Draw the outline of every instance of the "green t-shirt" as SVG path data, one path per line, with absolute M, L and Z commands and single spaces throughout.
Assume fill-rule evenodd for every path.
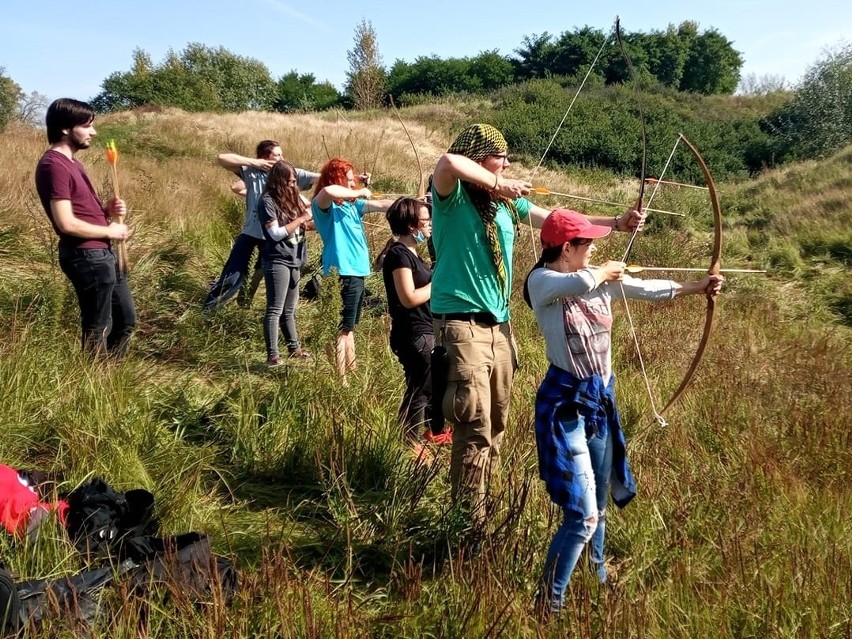
M 433 241 L 436 253 L 436 263 L 433 271 L 431 305 L 433 314 L 490 312 L 498 322 L 509 321 L 508 296 L 501 291 L 484 226 L 479 215 L 459 180 L 454 192 L 442 199 L 433 191 Z M 507 289 L 511 292 L 512 262 L 515 229 L 508 206 L 501 203 L 497 207 L 496 223 L 508 280 Z M 514 200 L 520 219 L 524 219 L 529 215 L 530 202 L 522 197 Z

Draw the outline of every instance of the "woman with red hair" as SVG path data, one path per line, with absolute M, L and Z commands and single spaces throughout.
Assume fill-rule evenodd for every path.
M 369 187 L 369 173 L 358 177 L 366 186 L 358 188 L 353 163 L 341 158 L 332 158 L 321 170 L 312 202 L 312 209 L 314 224 L 323 241 L 322 265 L 324 275 L 328 276 L 333 268 L 337 270 L 341 284 L 341 294 L 343 305 L 336 348 L 336 359 L 339 374 L 345 383 L 347 372 L 355 368 L 354 329 L 359 320 L 364 298 L 364 280 L 371 270 L 368 248 L 362 218 L 367 212 L 386 211 L 394 200 L 367 200 L 373 195 Z

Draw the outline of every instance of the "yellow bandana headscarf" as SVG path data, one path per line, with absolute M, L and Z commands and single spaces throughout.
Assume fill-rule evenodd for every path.
M 462 132 L 448 149 L 448 153 L 463 155 L 476 162 L 480 162 L 490 155 L 499 155 L 505 153 L 508 149 L 508 145 L 502 133 L 492 126 L 487 124 L 475 124 L 470 126 Z
M 507 153 L 508 145 L 502 133 L 489 124 L 473 124 L 463 131 L 448 149 L 448 153 L 462 155 L 476 162 L 480 162 L 489 156 Z M 485 200 L 481 197 L 470 197 L 482 221 L 499 285 L 505 299 L 508 299 L 509 292 L 507 275 L 495 220 L 497 209 L 496 198 L 504 202 L 509 209 L 514 221 L 517 214 L 513 202 L 492 194 L 484 194 Z

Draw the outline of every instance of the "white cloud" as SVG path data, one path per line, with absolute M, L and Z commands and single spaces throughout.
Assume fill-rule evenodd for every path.
M 278 0 L 260 0 L 261 3 L 284 15 L 288 16 L 317 28 L 323 31 L 329 32 L 330 31 L 326 25 L 319 21 L 309 16 L 298 11 L 287 4 Z

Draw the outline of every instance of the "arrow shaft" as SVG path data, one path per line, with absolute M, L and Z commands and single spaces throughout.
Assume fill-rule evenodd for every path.
M 646 178 L 646 181 L 652 183 L 656 183 L 682 187 L 695 189 L 707 191 L 709 189 L 706 187 L 676 182 L 674 181 L 661 180 L 653 178 Z
M 594 203 L 598 203 L 621 207 L 625 208 L 629 206 L 622 203 L 570 194 L 557 192 L 546 189 L 534 190 L 533 192 L 542 195 L 552 195 L 585 201 Z M 682 217 L 685 217 L 685 214 L 672 212 L 653 208 L 644 208 L 645 211 L 671 215 Z
M 656 267 L 634 266 L 628 266 L 625 270 L 629 273 L 636 273 L 646 271 L 664 271 L 687 272 L 701 272 L 706 273 L 708 269 L 700 268 L 672 267 Z M 746 269 L 720 269 L 720 273 L 766 273 L 766 270 Z

